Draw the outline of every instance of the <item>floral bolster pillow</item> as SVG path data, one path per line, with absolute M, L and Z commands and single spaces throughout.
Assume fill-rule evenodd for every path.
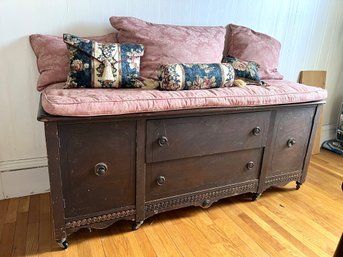
M 225 63 L 217 63 L 213 64 L 173 64 L 161 65 L 159 71 L 159 80 L 160 88 L 164 90 L 184 90 L 203 89 L 225 87 L 229 87 L 233 85 L 234 77 L 234 70 L 231 64 Z
M 260 83 L 261 81 L 258 72 L 260 66 L 256 62 L 248 61 L 244 61 L 237 58 L 230 56 L 228 56 L 223 58 L 222 62 L 225 63 L 230 63 L 233 67 L 234 68 L 236 77 L 245 81 L 251 82 L 255 82 Z
M 70 59 L 70 71 L 65 88 L 108 88 L 131 87 L 138 87 L 136 82 L 139 77 L 140 58 L 144 53 L 144 48 L 142 44 L 124 43 L 123 44 L 113 43 L 105 44 L 93 41 L 68 34 L 64 34 L 63 39 L 66 44 L 69 51 Z

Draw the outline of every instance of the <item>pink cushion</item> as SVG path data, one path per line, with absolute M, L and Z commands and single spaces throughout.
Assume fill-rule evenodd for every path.
M 42 93 L 42 105 L 44 110 L 52 115 L 73 116 L 84 116 L 113 115 L 133 113 L 156 112 L 174 110 L 202 108 L 220 107 L 254 106 L 267 105 L 286 104 L 322 100 L 327 97 L 327 91 L 320 88 L 308 86 L 283 80 L 268 80 L 270 87 L 266 88 L 258 86 L 247 86 L 243 88 L 236 87 L 201 90 L 168 91 L 133 89 L 63 89 L 63 83 L 61 83 L 47 87 Z
M 48 85 L 60 82 L 65 82 L 68 75 L 70 69 L 69 60 L 69 53 L 65 44 L 62 37 L 46 35 L 35 34 L 30 36 L 30 42 L 33 50 L 37 58 L 37 64 L 40 75 L 37 82 L 37 89 L 40 91 L 44 89 Z M 96 37 L 86 37 L 89 39 L 97 41 L 104 43 L 110 43 L 117 42 L 116 36 L 115 32 L 107 35 Z
M 281 46 L 280 42 L 273 38 L 265 34 L 257 32 L 246 27 L 230 24 L 229 27 L 230 32 L 229 35 L 229 44 L 228 55 L 229 55 L 248 61 L 253 61 L 260 64 L 259 74 L 261 79 L 282 79 L 283 77 L 278 71 L 279 54 Z
M 118 36 L 119 43 L 125 42 L 138 43 L 143 44 L 145 48 L 145 53 L 141 61 L 141 76 L 148 78 L 157 79 L 157 70 L 160 64 L 189 63 L 220 63 L 223 55 L 225 36 L 226 31 L 224 27 L 206 27 L 182 26 L 155 24 L 147 22 L 131 17 L 111 17 L 110 20 L 112 26 L 119 31 Z

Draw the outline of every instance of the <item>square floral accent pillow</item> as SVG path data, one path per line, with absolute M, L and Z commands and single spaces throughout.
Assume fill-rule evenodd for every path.
M 233 85 L 234 77 L 234 70 L 231 64 L 225 63 L 216 63 L 214 64 L 173 64 L 161 65 L 159 71 L 160 73 L 159 78 L 160 88 L 164 90 L 185 90 L 204 89 L 224 87 L 229 87 Z
M 67 46 L 70 56 L 70 71 L 65 88 L 108 88 L 131 87 L 139 87 L 141 84 L 136 83 L 139 78 L 140 58 L 144 53 L 144 47 L 140 44 L 126 43 L 120 44 L 116 43 L 110 44 L 105 44 L 68 34 L 64 34 L 63 39 Z
M 67 78 L 70 71 L 69 64 L 69 53 L 65 43 L 63 42 L 63 38 L 59 36 L 34 34 L 29 37 L 32 48 L 37 58 L 37 64 L 38 70 L 40 74 L 38 78 L 37 85 L 37 90 L 41 91 L 48 86 L 56 83 L 65 82 Z M 103 43 L 117 43 L 117 33 L 111 33 L 106 35 L 93 37 L 85 37 L 88 39 Z
M 258 72 L 259 67 L 261 67 L 257 63 L 249 61 L 244 61 L 237 58 L 230 56 L 226 56 L 228 57 L 224 57 L 222 62 L 225 63 L 230 63 L 233 67 L 235 71 L 235 74 L 238 79 L 241 79 L 248 82 L 255 82 L 259 84 L 261 81 Z

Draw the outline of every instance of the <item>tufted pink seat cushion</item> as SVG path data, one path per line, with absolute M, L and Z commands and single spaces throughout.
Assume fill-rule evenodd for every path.
M 243 88 L 233 87 L 202 90 L 168 91 L 133 89 L 63 89 L 64 83 L 59 83 L 45 88 L 42 94 L 42 105 L 44 110 L 48 113 L 53 115 L 72 116 L 87 116 L 114 115 L 134 113 L 156 112 L 174 110 L 219 107 L 229 107 L 250 106 L 271 105 L 307 102 L 321 100 L 327 98 L 327 91 L 320 88 L 307 86 L 293 82 L 282 80 L 269 80 L 270 87 L 266 88 L 258 86 L 247 86 Z

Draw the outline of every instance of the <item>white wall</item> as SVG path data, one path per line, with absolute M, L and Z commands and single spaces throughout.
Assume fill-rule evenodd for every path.
M 186 25 L 225 25 L 233 23 L 247 26 L 275 37 L 283 43 L 279 67 L 286 79 L 296 81 L 300 70 L 313 69 L 328 70 L 327 85 L 329 96 L 324 112 L 324 120 L 325 128 L 331 130 L 336 122 L 339 104 L 343 99 L 342 83 L 343 79 L 343 0 L 285 0 L 281 1 L 271 0 L 187 0 L 160 1 L 156 0 L 97 0 L 57 0 L 53 1 L 39 0 L 0 0 L 0 172 L 0 198 L 16 196 L 46 191 L 49 187 L 47 175 L 46 158 L 43 124 L 36 121 L 39 94 L 34 90 L 38 74 L 34 55 L 29 44 L 28 36 L 33 33 L 61 35 L 64 31 L 82 36 L 89 35 L 100 35 L 112 31 L 107 18 L 113 15 L 133 16 L 153 22 Z

